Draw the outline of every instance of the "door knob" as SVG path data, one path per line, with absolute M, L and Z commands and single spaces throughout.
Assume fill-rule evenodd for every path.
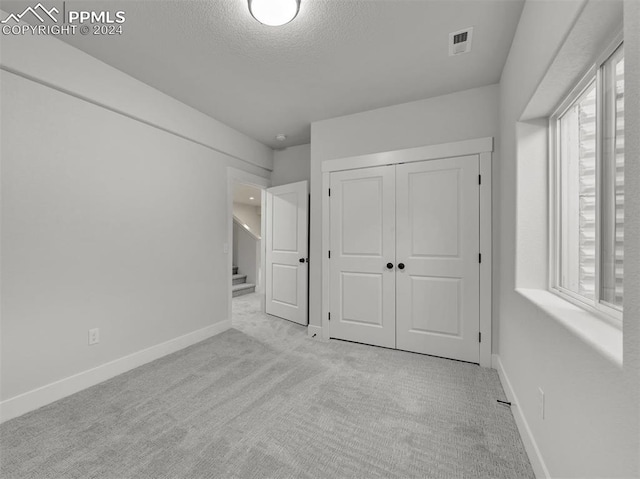
M 386 264 L 387 269 L 391 269 L 393 268 L 393 264 L 389 262 L 389 263 Z
M 398 266 L 399 269 L 402 270 L 405 268 L 405 267 L 404 263 L 399 263 Z
M 304 258 L 300 258 L 299 261 L 301 263 L 305 263 L 306 259 Z

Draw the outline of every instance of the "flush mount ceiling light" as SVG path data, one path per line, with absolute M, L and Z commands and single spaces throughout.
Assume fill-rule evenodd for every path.
M 273 26 L 280 26 L 288 23 L 294 19 L 297 15 L 299 10 L 301 0 L 248 0 L 249 11 L 256 20 L 264 25 Z
M 279 133 L 281 134 L 277 134 L 275 138 L 276 140 L 281 142 L 285 141 L 287 137 L 286 136 L 285 134 Z

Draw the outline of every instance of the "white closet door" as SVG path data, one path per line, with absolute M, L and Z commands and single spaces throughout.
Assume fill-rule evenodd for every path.
M 395 348 L 395 268 L 387 268 L 387 262 L 395 267 L 395 169 L 392 165 L 333 173 L 331 174 L 330 291 L 330 316 L 329 331 L 331 337 L 386 347 Z
M 266 300 L 265 309 L 267 313 L 305 325 L 308 324 L 307 295 L 308 276 L 307 272 L 308 244 L 308 186 L 306 181 L 268 188 L 266 196 Z
M 397 345 L 399 349 L 479 363 L 479 215 L 478 156 L 469 156 L 398 165 L 396 169 L 397 233 L 396 309 Z M 400 269 L 400 263 L 404 264 L 404 269 Z

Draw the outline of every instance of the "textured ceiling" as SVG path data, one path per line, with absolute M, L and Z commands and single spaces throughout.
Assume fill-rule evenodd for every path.
M 302 0 L 300 13 L 294 21 L 282 27 L 267 27 L 256 22 L 249 14 L 246 0 L 79 1 L 67 0 L 67 8 L 89 7 L 94 10 L 125 10 L 124 35 L 106 37 L 87 35 L 61 37 L 65 41 L 124 72 L 274 148 L 306 143 L 310 141 L 310 123 L 314 121 L 420 99 L 498 82 L 523 6 L 523 0 Z M 448 33 L 469 26 L 474 26 L 472 53 L 448 57 Z M 284 132 L 288 138 L 284 143 L 276 142 L 274 136 Z

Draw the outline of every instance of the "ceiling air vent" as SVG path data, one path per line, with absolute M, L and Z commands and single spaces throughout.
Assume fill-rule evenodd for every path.
M 473 27 L 469 27 L 462 30 L 457 31 L 449 34 L 449 56 L 452 56 L 460 54 L 467 53 L 471 50 L 472 39 L 473 35 Z

